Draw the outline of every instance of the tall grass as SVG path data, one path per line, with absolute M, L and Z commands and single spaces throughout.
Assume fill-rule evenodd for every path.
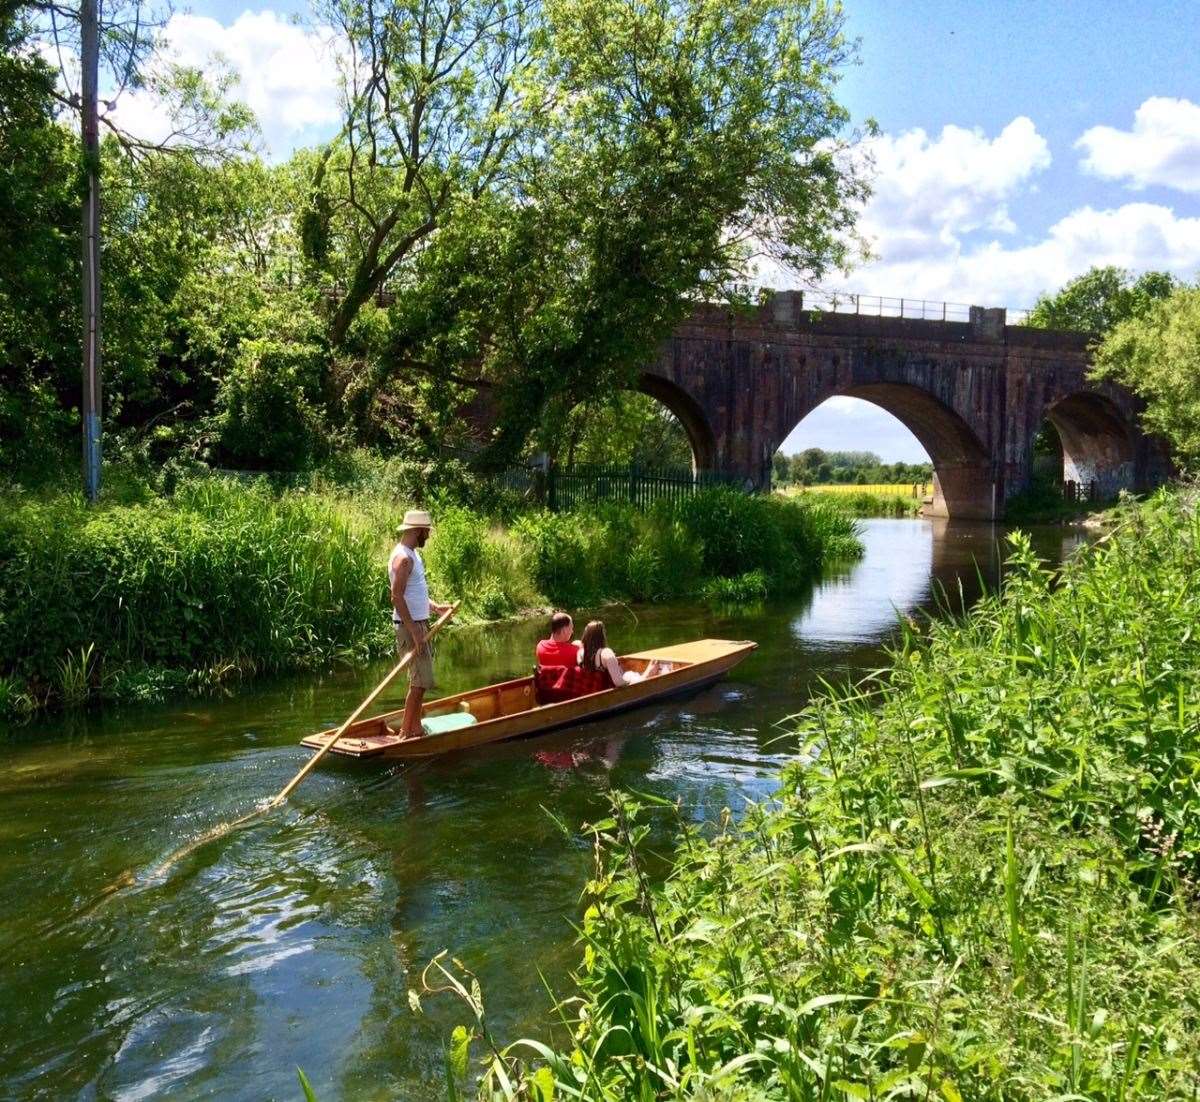
M 596 603 L 607 598 L 664 600 L 703 596 L 718 580 L 747 579 L 744 585 L 776 593 L 808 581 L 829 561 L 855 557 L 862 552 L 853 520 L 835 506 L 824 502 L 798 502 L 770 496 L 750 496 L 721 488 L 705 490 L 675 502 L 662 502 L 644 515 L 625 507 L 608 506 L 592 512 L 527 514 L 517 521 L 512 533 L 523 548 L 535 583 L 554 603 L 570 607 Z
M 380 613 L 386 593 L 373 541 L 327 503 L 301 495 L 277 495 L 260 486 L 244 487 L 212 479 L 182 486 L 171 499 L 152 498 L 140 504 L 89 511 L 75 495 L 23 501 L 0 517 L 0 670 L 23 677 L 33 698 L 77 702 L 104 690 L 125 696 L 212 667 L 273 670 L 325 659 L 346 648 L 364 651 L 382 640 Z
M 1187 504 L 1162 496 L 1100 545 L 1055 573 L 1037 563 L 1024 537 L 1015 536 L 1004 594 L 981 602 L 965 619 L 906 629 L 885 675 L 861 686 L 827 692 L 793 720 L 803 750 L 784 773 L 776 801 L 702 828 L 654 797 L 613 796 L 613 815 L 594 825 L 597 869 L 588 885 L 578 986 L 560 1006 L 562 1030 L 552 1043 L 521 1042 L 484 1054 L 482 1097 L 617 1099 L 710 1098 L 981 1100 L 1195 1098 L 1200 1090 L 1200 601 L 1200 519 Z M 674 862 L 660 883 L 647 877 L 651 830 L 677 834 Z
M 22 714 L 52 703 L 78 704 L 96 697 L 145 698 L 173 690 L 204 687 L 236 674 L 309 666 L 338 657 L 357 660 L 390 647 L 385 564 L 405 503 L 385 491 L 327 485 L 320 489 L 284 489 L 211 477 L 182 483 L 170 497 L 131 488 L 121 503 L 90 510 L 76 494 L 8 495 L 0 503 L 0 714 Z M 567 515 L 528 510 L 506 525 L 444 497 L 432 503 L 437 521 L 425 554 L 434 593 L 463 600 L 461 619 L 495 619 L 551 603 L 575 608 L 614 599 L 649 601 L 698 596 L 754 599 L 810 578 L 828 558 L 858 553 L 853 521 L 835 508 L 711 491 L 643 515 L 623 506 Z

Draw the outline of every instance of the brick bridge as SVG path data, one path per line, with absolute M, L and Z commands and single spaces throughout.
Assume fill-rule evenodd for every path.
M 1053 424 L 1062 440 L 1064 477 L 1086 486 L 1094 481 L 1101 496 L 1113 497 L 1120 488 L 1148 489 L 1164 481 L 1170 469 L 1164 448 L 1138 429 L 1138 401 L 1122 388 L 1087 380 L 1086 335 L 1005 325 L 1005 310 L 970 307 L 969 321 L 925 320 L 803 310 L 799 292 L 780 292 L 748 315 L 703 305 L 666 341 L 639 379 L 639 388 L 664 403 L 678 418 L 689 435 L 697 468 L 742 476 L 749 488 L 768 487 L 773 456 L 786 437 L 807 414 L 835 394 L 870 400 L 898 418 L 921 442 L 935 467 L 934 515 L 978 519 L 1001 518 L 1006 500 L 1030 484 L 1033 439 L 1045 419 Z M 870 449 L 870 440 L 847 440 L 847 447 Z

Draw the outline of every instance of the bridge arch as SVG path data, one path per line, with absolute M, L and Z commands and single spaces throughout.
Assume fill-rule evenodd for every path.
M 717 463 L 717 449 L 716 436 L 708 418 L 700 404 L 682 388 L 669 380 L 657 375 L 642 372 L 637 383 L 638 390 L 659 402 L 673 414 L 682 426 L 691 446 L 693 458 L 693 471 L 713 471 Z
M 1086 487 L 1094 483 L 1099 496 L 1104 499 L 1115 497 L 1120 490 L 1134 488 L 1136 454 L 1133 425 L 1111 398 L 1094 391 L 1078 391 L 1048 403 L 1043 412 L 1044 419 L 1054 427 L 1061 443 L 1062 463 L 1061 478 Z
M 934 467 L 934 497 L 929 515 L 954 518 L 987 519 L 993 517 L 997 506 L 992 468 L 985 446 L 964 419 L 930 392 L 912 384 L 879 382 L 842 387 L 825 396 L 817 406 L 832 397 L 843 396 L 865 400 L 885 410 L 912 432 L 928 455 Z

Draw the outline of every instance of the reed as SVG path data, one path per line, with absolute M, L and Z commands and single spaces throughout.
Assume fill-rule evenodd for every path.
M 71 703 L 155 684 L 227 676 L 232 671 L 273 670 L 326 661 L 346 649 L 359 654 L 387 645 L 381 613 L 386 592 L 374 541 L 327 503 L 301 495 L 275 495 L 263 486 L 244 487 L 210 479 L 181 487 L 173 497 L 90 511 L 73 495 L 26 501 L 4 511 L 0 524 L 0 672 L 21 679 L 25 693 L 40 703 L 56 700 Z
M 982 1100 L 1192 1098 L 1200 1089 L 1200 787 L 1200 642 L 1194 627 L 1200 617 L 1200 520 L 1186 500 L 1162 494 L 1092 549 L 1053 572 L 1039 563 L 1020 534 L 1012 539 L 1005 591 L 954 620 L 905 627 L 885 673 L 859 686 L 828 690 L 793 719 L 801 753 L 784 771 L 776 800 L 700 829 L 654 796 L 614 796 L 614 815 L 591 826 L 596 858 L 579 933 L 583 954 L 576 987 L 560 1005 L 566 1027 L 546 1024 L 550 1040 L 502 1046 L 502 1080 L 491 1044 L 481 1071 L 481 1098 L 549 1097 L 596 1099 L 728 1098 Z M 642 869 L 672 831 L 679 837 L 666 878 L 647 887 Z

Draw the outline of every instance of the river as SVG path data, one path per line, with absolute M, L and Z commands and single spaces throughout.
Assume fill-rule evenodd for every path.
M 778 721 L 799 708 L 818 681 L 879 667 L 898 612 L 936 611 L 938 590 L 970 601 L 998 575 L 997 528 L 912 520 L 862 521 L 865 555 L 788 602 L 746 609 L 667 607 L 606 610 L 610 641 L 618 651 L 706 636 L 755 639 L 760 648 L 725 681 L 694 695 L 570 731 L 413 766 L 343 763 L 319 768 L 285 810 L 196 851 L 158 883 L 143 876 L 176 846 L 278 790 L 305 758 L 296 740 L 344 718 L 387 667 L 283 679 L 239 687 L 228 695 L 55 719 L 8 733 L 0 794 L 0 1098 L 298 1098 L 296 1066 L 304 1067 L 321 1100 L 442 1098 L 443 1050 L 450 1028 L 468 1016 L 448 995 L 427 1001 L 422 1016 L 411 1011 L 406 993 L 429 958 L 447 948 L 480 976 L 493 1029 L 504 1040 L 541 1033 L 550 1001 L 541 979 L 560 990 L 578 956 L 572 929 L 592 857 L 583 835 L 563 836 L 548 811 L 574 829 L 601 813 L 608 783 L 670 797 L 699 819 L 770 796 L 790 745 Z M 457 631 L 439 645 L 439 675 L 448 693 L 526 673 L 543 625 L 530 622 Z M 1060 528 L 1034 532 L 1039 554 L 1056 561 L 1079 541 Z M 131 869 L 135 884 L 92 907 L 107 885 Z

